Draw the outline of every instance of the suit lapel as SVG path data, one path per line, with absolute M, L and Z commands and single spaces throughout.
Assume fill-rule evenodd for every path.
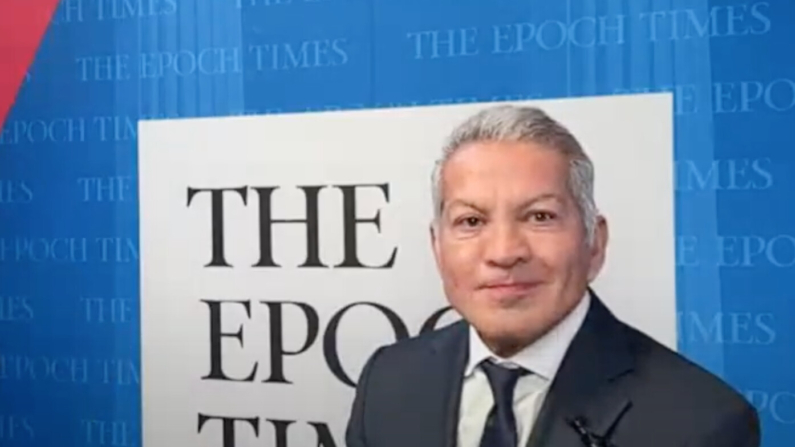
M 439 399 L 429 399 L 433 402 L 441 402 L 443 406 L 440 438 L 431 435 L 425 439 L 435 438 L 436 442 L 427 444 L 433 447 L 452 447 L 456 446 L 461 391 L 464 377 L 464 372 L 468 356 L 468 325 L 462 320 L 441 331 L 431 344 L 433 352 L 429 361 L 428 390 L 432 393 L 440 393 Z
M 621 390 L 625 387 L 623 376 L 633 368 L 634 360 L 625 331 L 626 327 L 618 321 L 591 291 L 591 305 L 584 322 L 571 344 L 550 389 L 537 419 L 527 447 L 553 446 L 557 447 L 578 446 L 584 445 L 571 424 L 571 420 L 578 419 L 594 434 L 608 437 L 621 418 L 631 408 L 631 402 Z

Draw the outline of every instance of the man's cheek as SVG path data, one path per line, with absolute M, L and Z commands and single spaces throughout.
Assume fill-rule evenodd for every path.
M 468 288 L 468 286 L 473 280 L 470 273 L 464 270 L 460 268 L 453 268 L 446 272 L 448 280 L 450 281 L 452 287 L 458 290 Z

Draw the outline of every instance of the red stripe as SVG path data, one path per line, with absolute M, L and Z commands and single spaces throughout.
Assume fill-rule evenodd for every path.
M 0 128 L 14 102 L 18 91 L 34 58 L 39 45 L 53 14 L 57 7 L 58 0 L 0 0 Z

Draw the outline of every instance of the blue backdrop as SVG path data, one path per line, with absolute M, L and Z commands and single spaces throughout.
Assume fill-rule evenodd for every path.
M 62 0 L 0 137 L 0 446 L 140 446 L 140 421 L 136 126 L 138 118 L 216 116 L 665 91 L 675 92 L 675 129 L 678 295 L 680 350 L 742 391 L 761 411 L 765 447 L 788 447 L 795 443 L 795 298 L 789 281 L 795 272 L 795 223 L 792 143 L 795 126 L 795 26 L 795 4 L 790 0 L 753 1 L 658 0 Z

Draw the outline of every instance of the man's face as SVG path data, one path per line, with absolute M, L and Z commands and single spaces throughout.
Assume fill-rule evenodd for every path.
M 589 283 L 597 274 L 603 263 L 607 234 L 606 223 L 600 217 L 592 244 L 588 244 L 581 214 L 568 185 L 569 165 L 567 158 L 558 152 L 533 143 L 495 142 L 478 142 L 461 147 L 447 162 L 442 171 L 441 186 L 444 205 L 438 225 L 433 232 L 433 248 L 448 299 L 456 310 L 475 327 L 492 349 L 506 351 L 501 355 L 509 355 L 542 335 L 561 320 L 583 297 Z

